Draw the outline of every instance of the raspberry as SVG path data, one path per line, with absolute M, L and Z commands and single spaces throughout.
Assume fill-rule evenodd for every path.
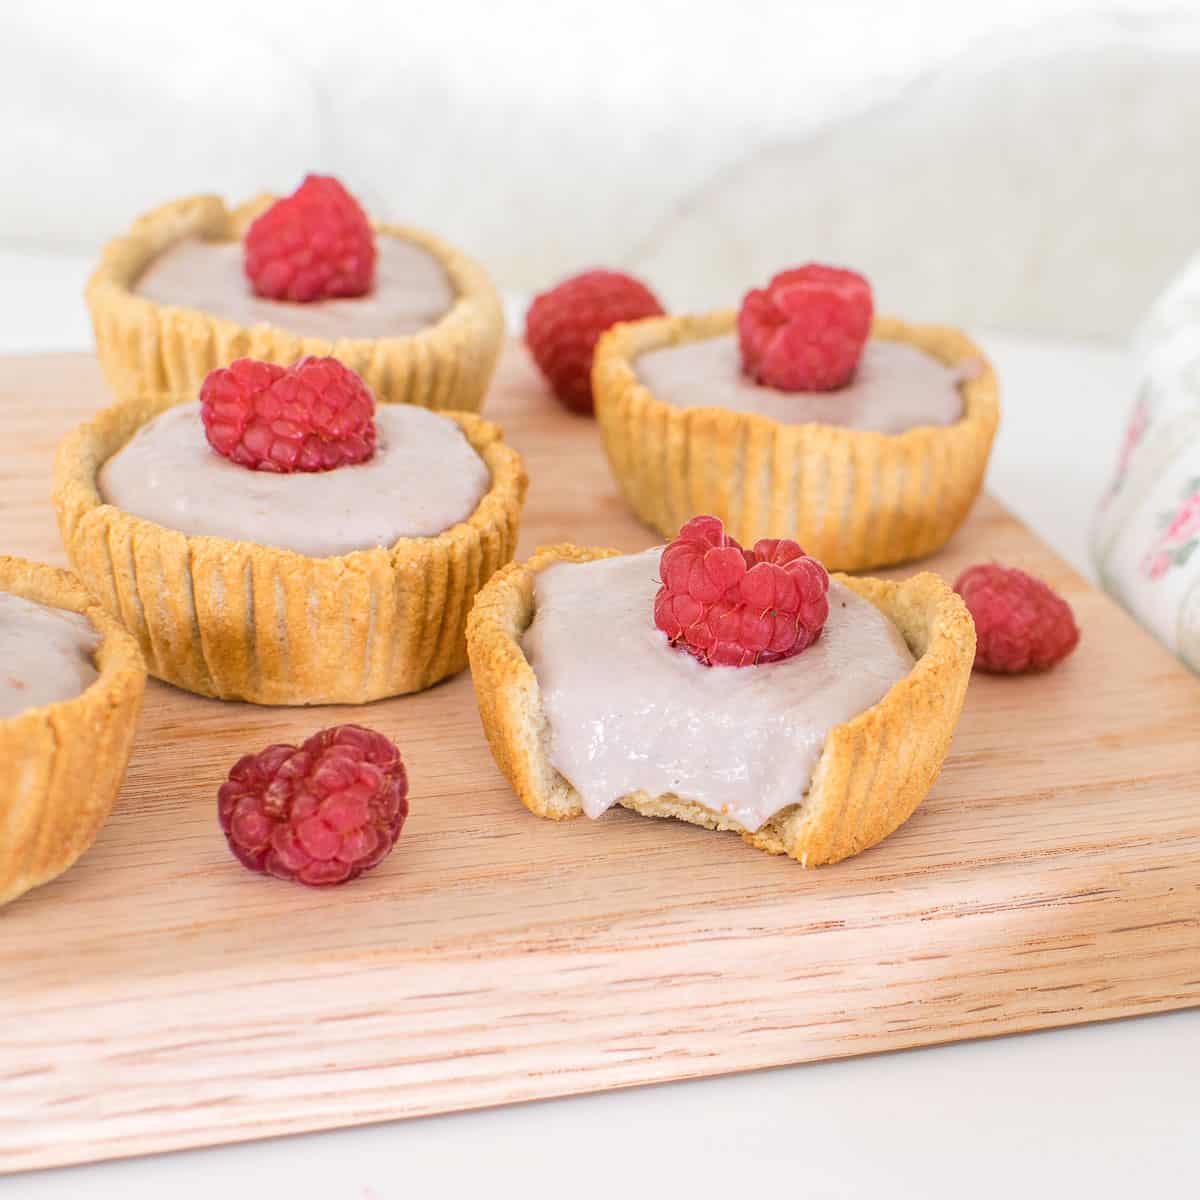
M 706 666 L 746 666 L 782 660 L 801 652 L 817 639 L 828 616 L 828 575 L 822 565 L 805 554 L 797 543 L 788 539 L 761 539 L 749 552 L 725 534 L 722 522 L 714 516 L 698 516 L 689 521 L 665 548 L 660 561 L 661 586 L 655 598 L 654 621 L 673 645 L 690 653 Z
M 526 317 L 525 338 L 533 357 L 558 399 L 570 410 L 587 414 L 594 410 L 590 376 L 594 349 L 599 336 L 614 324 L 662 314 L 663 309 L 649 288 L 627 274 L 604 270 L 594 270 L 569 278 L 532 301 Z
M 1011 674 L 1044 670 L 1052 667 L 1068 655 L 1078 643 L 1079 633 L 1070 606 L 1044 582 L 1017 569 L 993 564 L 972 566 L 962 573 L 955 584 L 974 620 L 977 635 L 976 668 L 990 672 Z
M 361 296 L 372 290 L 376 258 L 374 235 L 368 218 L 353 196 L 333 177 L 308 175 L 295 193 L 277 201 L 251 224 L 244 238 L 244 272 L 258 296 L 279 300 L 309 302 L 330 298 Z
M 747 292 L 738 315 L 738 332 L 744 372 L 757 382 L 784 391 L 827 391 L 842 387 L 851 381 L 870 332 L 873 313 L 872 293 L 867 279 L 854 272 L 815 264 L 811 264 L 776 274 L 766 288 Z
M 395 744 L 380 734 L 350 723 L 317 732 L 300 746 L 278 744 L 239 759 L 218 791 L 219 820 L 233 854 L 248 869 L 316 887 L 349 881 L 378 864 L 393 848 L 408 813 L 406 770 Z
M 222 456 L 251 469 L 282 473 L 324 471 L 369 460 L 375 450 L 374 397 L 360 377 L 335 359 L 307 356 L 288 368 L 246 357 L 209 373 L 200 389 L 201 415 L 210 445 Z

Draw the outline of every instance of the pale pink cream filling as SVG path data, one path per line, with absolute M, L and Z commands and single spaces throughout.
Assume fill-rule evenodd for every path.
M 914 660 L 895 625 L 879 610 L 837 581 L 830 581 L 829 618 L 820 638 L 804 652 L 782 662 L 743 668 L 702 666 L 692 656 L 671 648 L 651 618 L 661 549 L 580 564 L 557 564 L 538 573 L 535 583 L 535 615 L 522 646 L 537 678 L 547 723 L 550 762 L 578 790 L 586 814 L 596 818 L 623 797 L 642 790 L 652 795 L 671 793 L 754 830 L 782 809 L 803 801 L 829 731 L 870 707 L 911 670 Z
M 963 410 L 961 384 L 978 370 L 976 362 L 950 368 L 910 343 L 869 339 L 852 382 L 832 392 L 786 392 L 757 384 L 743 373 L 736 336 L 729 334 L 650 351 L 638 357 L 635 368 L 639 379 L 658 400 L 680 409 L 708 407 L 763 415 L 785 424 L 818 423 L 893 434 L 920 426 L 945 426 L 960 420 Z
M 76 613 L 41 604 L 0 590 L 0 719 L 12 717 L 28 709 L 73 698 L 83 692 L 98 676 L 94 657 L 100 638 L 86 618 Z
M 438 322 L 455 302 L 456 293 L 438 259 L 419 246 L 403 239 L 381 235 L 376 240 L 378 255 L 374 288 L 366 296 L 301 303 L 264 299 L 254 294 L 243 272 L 243 249 L 239 241 L 210 241 L 194 237 L 180 240 L 152 261 L 135 284 L 135 293 L 158 303 L 197 309 L 245 326 L 266 325 L 294 334 L 333 340 L 341 338 L 379 338 L 412 334 Z
M 407 404 L 382 405 L 376 409 L 377 449 L 370 461 L 323 472 L 281 474 L 247 469 L 215 453 L 206 440 L 198 401 L 172 407 L 147 424 L 101 468 L 97 484 L 104 500 L 128 513 L 190 535 L 205 535 L 290 550 L 312 557 L 329 557 L 392 544 L 400 538 L 433 536 L 468 518 L 491 485 L 490 471 L 453 420 L 428 410 Z

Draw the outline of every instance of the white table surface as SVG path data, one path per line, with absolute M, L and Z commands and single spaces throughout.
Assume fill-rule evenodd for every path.
M 1200 1010 L 733 1076 L 25 1175 L 0 1181 L 0 1195 L 42 1200 L 106 1197 L 185 1200 L 276 1194 L 294 1200 L 382 1200 L 489 1192 L 579 1198 L 679 1189 L 694 1197 L 727 1196 L 778 1186 L 806 1200 L 880 1197 L 949 1200 L 1031 1197 L 1169 1197 L 1200 1195 Z M 1090 513 L 1112 465 L 1132 390 L 1132 366 L 1119 348 L 980 334 L 1001 376 L 1005 414 L 989 474 L 989 488 L 1075 566 L 1091 575 L 1085 544 Z M 79 294 L 87 267 L 82 261 L 11 252 L 0 255 L 7 301 L 0 301 L 0 353 L 88 347 L 91 339 Z

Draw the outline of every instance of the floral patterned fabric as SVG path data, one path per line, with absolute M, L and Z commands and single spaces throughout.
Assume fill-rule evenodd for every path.
M 1156 306 L 1138 334 L 1137 349 L 1141 363 L 1141 381 L 1113 480 L 1098 510 L 1093 536 L 1093 553 L 1103 585 L 1150 631 L 1200 674 L 1200 261 L 1197 257 Z

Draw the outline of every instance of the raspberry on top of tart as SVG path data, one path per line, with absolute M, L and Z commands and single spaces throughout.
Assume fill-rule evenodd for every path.
M 336 178 L 309 174 L 294 194 L 280 199 L 252 222 L 244 238 L 244 271 L 257 296 L 303 303 L 339 297 L 361 297 L 373 287 L 377 254 L 375 234 L 363 209 Z
M 869 335 L 874 312 L 872 292 L 868 280 L 854 271 L 815 264 L 811 264 L 777 273 L 765 289 L 753 289 L 745 295 L 738 316 L 738 334 L 743 370 L 756 382 L 784 391 L 826 391 L 843 387 L 851 381 Z
M 792 540 L 760 539 L 749 552 L 727 535 L 721 522 L 713 516 L 700 516 L 687 523 L 662 553 L 659 566 L 662 583 L 654 601 L 654 624 L 666 634 L 671 645 L 685 649 L 705 665 L 744 666 L 783 660 L 806 649 L 820 634 L 828 615 L 829 574 Z
M 285 473 L 293 471 L 322 471 L 366 461 L 374 455 L 376 444 L 375 399 L 360 377 L 333 358 L 308 357 L 287 368 L 251 359 L 241 359 L 208 375 L 200 391 L 201 416 L 207 438 L 214 451 L 242 466 Z

